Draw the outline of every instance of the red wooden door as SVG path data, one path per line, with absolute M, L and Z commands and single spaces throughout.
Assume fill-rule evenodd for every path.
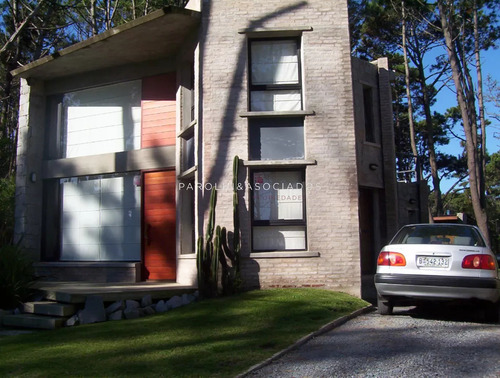
M 142 278 L 153 280 L 175 280 L 176 276 L 176 241 L 175 239 L 176 221 L 175 186 L 176 182 L 174 169 L 168 171 L 152 172 L 144 173 L 143 192 L 143 267 Z

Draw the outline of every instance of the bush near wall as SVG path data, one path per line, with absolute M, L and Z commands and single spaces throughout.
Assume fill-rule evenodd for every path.
M 16 307 L 20 304 L 29 300 L 35 292 L 33 285 L 36 279 L 33 267 L 33 261 L 27 258 L 19 246 L 15 245 L 4 245 L 0 247 L 0 309 L 11 309 Z
M 15 191 L 15 176 L 4 178 L 0 178 L 0 246 L 12 243 L 14 224 Z

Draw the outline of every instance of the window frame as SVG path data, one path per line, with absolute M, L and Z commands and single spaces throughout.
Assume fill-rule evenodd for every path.
M 251 249 L 252 253 L 271 252 L 279 251 L 275 249 L 268 249 L 256 250 L 254 247 L 254 227 L 259 227 L 300 226 L 304 228 L 304 249 L 284 249 L 285 252 L 302 251 L 307 251 L 308 247 L 307 228 L 306 199 L 306 171 L 304 167 L 282 168 L 276 168 L 272 167 L 266 168 L 261 167 L 261 168 L 250 169 L 251 191 L 250 195 L 251 201 L 250 200 L 251 242 Z M 255 208 L 255 197 L 254 178 L 256 173 L 262 173 L 273 172 L 299 172 L 301 177 L 302 191 L 302 219 L 276 220 L 254 220 L 255 216 L 254 212 Z
M 369 143 L 377 143 L 377 137 L 376 122 L 374 108 L 374 87 L 367 85 L 362 85 L 363 103 L 364 128 L 365 134 L 365 141 Z
M 259 91 L 265 92 L 268 91 L 299 91 L 300 95 L 300 111 L 304 111 L 303 85 L 302 74 L 301 51 L 301 36 L 290 36 L 286 37 L 272 37 L 264 38 L 266 37 L 248 38 L 248 89 L 249 93 L 248 98 L 248 109 L 251 111 L 256 111 L 251 108 L 252 101 L 252 93 Z M 252 42 L 263 42 L 265 41 L 269 42 L 276 41 L 294 41 L 296 45 L 297 56 L 298 82 L 297 84 L 252 84 Z
M 252 118 L 248 120 L 248 132 L 249 136 L 248 151 L 249 160 L 254 161 L 273 161 L 280 160 L 289 161 L 304 160 L 306 155 L 305 138 L 305 117 L 278 117 L 256 118 Z M 262 153 L 263 145 L 261 135 L 262 130 L 268 128 L 280 128 L 284 129 L 291 128 L 302 128 L 301 138 L 302 156 L 289 157 L 281 159 L 270 159 L 262 157 Z M 278 121 L 276 125 L 270 124 L 274 121 Z M 289 120 L 289 124 L 283 122 L 283 120 Z

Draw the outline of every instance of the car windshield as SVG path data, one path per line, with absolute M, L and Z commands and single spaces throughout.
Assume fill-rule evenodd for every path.
M 403 227 L 393 239 L 390 244 L 442 244 L 451 245 L 474 246 L 484 247 L 485 244 L 481 236 L 474 227 L 470 227 L 461 225 L 445 225 L 429 224 L 427 225 L 414 225 Z

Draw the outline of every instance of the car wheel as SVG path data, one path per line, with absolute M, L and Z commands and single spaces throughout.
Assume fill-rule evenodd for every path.
M 493 303 L 489 303 L 485 305 L 484 310 L 485 316 L 485 320 L 488 322 L 496 323 L 500 321 L 500 300 L 499 302 Z
M 378 313 L 382 315 L 392 315 L 393 311 L 393 305 L 390 301 L 386 300 L 379 296 L 377 296 L 377 303 Z

